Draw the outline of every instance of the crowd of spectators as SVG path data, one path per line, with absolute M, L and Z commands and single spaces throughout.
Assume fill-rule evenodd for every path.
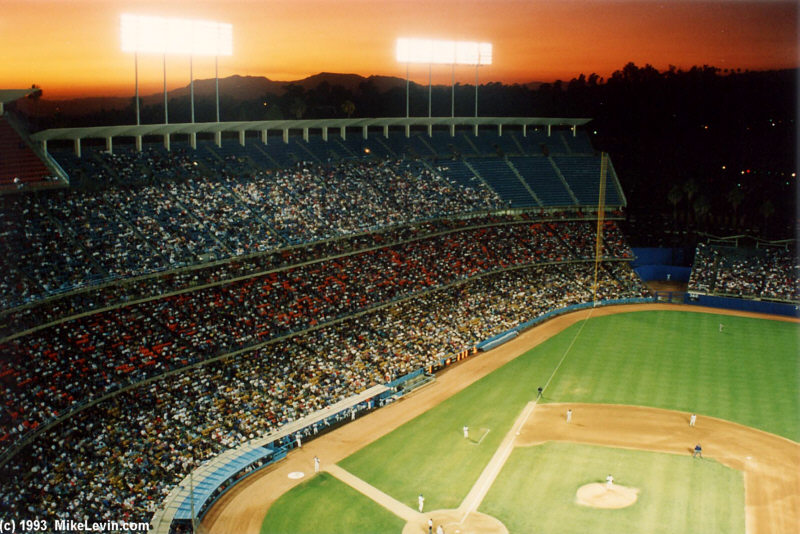
M 689 290 L 711 295 L 743 297 L 796 302 L 800 301 L 800 263 L 792 250 L 781 248 L 746 249 L 719 245 L 700 244 L 697 248 L 688 288 Z
M 46 300 L 0 312 L 0 335 L 10 335 L 54 322 L 87 310 L 95 310 L 148 298 L 158 297 L 176 291 L 183 291 L 205 285 L 271 271 L 306 262 L 404 242 L 463 229 L 505 224 L 518 224 L 537 221 L 543 223 L 587 220 L 579 213 L 549 213 L 545 214 L 495 215 L 453 219 L 438 219 L 413 225 L 393 227 L 380 231 L 357 234 L 344 238 L 285 248 L 268 253 L 237 257 L 231 260 L 201 264 L 172 271 L 133 278 L 89 287 L 52 297 Z M 607 257 L 631 258 L 631 251 L 615 222 L 607 221 L 603 230 L 604 238 L 603 255 Z M 578 233 L 584 236 L 583 243 L 577 245 L 582 257 L 589 258 L 594 248 L 588 248 L 595 238 L 593 225 L 576 225 Z
M 9 514 L 33 514 L 39 517 L 97 520 L 120 519 L 146 521 L 174 485 L 206 459 L 352 395 L 372 385 L 394 379 L 475 345 L 479 341 L 554 309 L 591 300 L 594 266 L 590 262 L 525 266 L 473 278 L 394 303 L 374 311 L 311 330 L 251 352 L 197 366 L 125 392 L 81 412 L 54 429 L 43 434 L 1 469 L 4 483 L 0 492 L 0 511 Z M 605 262 L 600 272 L 599 298 L 623 298 L 643 296 L 645 290 L 626 262 Z
M 592 222 L 568 221 L 491 226 L 448 233 L 302 265 L 142 302 L 54 324 L 0 344 L 0 351 L 7 356 L 0 363 L 0 383 L 3 387 L 3 410 L 0 414 L 0 443 L 13 443 L 17 437 L 79 405 L 120 388 L 209 357 L 247 347 L 351 315 L 385 303 L 490 272 L 524 265 L 585 260 L 592 253 L 574 245 L 594 246 L 590 240 L 574 240 L 592 229 Z M 611 225 L 607 234 L 622 259 L 630 257 L 630 250 L 620 246 Z
M 144 156 L 109 156 L 105 164 L 117 174 L 159 172 L 160 167 L 181 169 L 171 180 L 90 190 L 49 191 L 0 197 L 0 241 L 3 245 L 2 267 L 7 274 L 0 282 L 0 309 L 5 309 L 82 286 L 196 264 L 200 262 L 264 252 L 294 244 L 309 243 L 392 226 L 469 213 L 484 212 L 505 207 L 496 194 L 484 186 L 476 189 L 458 184 L 414 161 L 350 161 L 327 165 L 302 163 L 290 169 L 264 170 L 246 176 L 207 169 L 182 152 L 166 153 L 158 157 L 152 152 L 144 162 L 133 160 Z

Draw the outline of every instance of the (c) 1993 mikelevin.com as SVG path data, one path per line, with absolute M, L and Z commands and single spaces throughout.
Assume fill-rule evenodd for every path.
M 112 521 L 114 520 L 97 521 L 64 519 L 46 520 L 15 519 L 7 520 L 0 519 L 0 534 L 12 533 L 59 532 L 69 533 L 74 532 L 110 532 L 114 533 L 133 532 L 148 532 L 151 524 L 145 522 Z

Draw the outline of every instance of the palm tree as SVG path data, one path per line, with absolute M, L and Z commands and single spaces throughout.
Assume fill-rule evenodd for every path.
M 306 111 L 307 107 L 304 97 L 295 97 L 292 101 L 290 105 L 289 111 L 294 115 L 296 119 L 301 119 Z
M 710 210 L 710 204 L 707 198 L 703 195 L 697 196 L 692 204 L 692 207 L 695 213 L 696 222 L 705 224 L 705 220 Z
M 687 205 L 687 216 L 688 214 L 688 210 L 693 209 L 693 199 L 698 190 L 697 183 L 693 179 L 689 179 L 683 184 L 683 189 L 687 197 L 688 204 Z
M 673 208 L 673 221 L 677 221 L 677 206 L 683 197 L 683 193 L 680 187 L 676 184 L 671 187 L 667 197 L 669 202 Z
M 341 107 L 342 111 L 346 114 L 349 119 L 352 115 L 355 111 L 356 107 L 354 103 L 350 100 L 349 99 L 344 101 L 341 105 Z
M 773 204 L 770 199 L 766 199 L 761 205 L 759 211 L 764 219 L 764 223 L 762 231 L 762 235 L 767 233 L 767 227 L 769 219 L 773 216 L 775 212 L 775 208 Z
M 738 210 L 744 199 L 744 194 L 738 186 L 734 186 L 729 192 L 727 196 L 727 200 L 731 207 L 733 211 L 733 226 L 739 228 Z

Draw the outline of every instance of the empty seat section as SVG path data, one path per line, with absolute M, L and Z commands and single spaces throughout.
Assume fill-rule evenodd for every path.
M 470 165 L 475 169 L 486 182 L 490 186 L 499 194 L 502 199 L 510 203 L 511 208 L 534 207 L 538 206 L 535 200 L 513 172 L 504 159 L 498 158 L 475 158 L 469 160 Z
M 567 148 L 567 152 L 574 154 L 593 155 L 595 151 L 592 146 L 587 134 L 585 131 L 579 131 L 576 136 L 573 136 L 571 131 L 561 131 L 557 133 L 561 138 L 563 143 Z
M 527 185 L 532 189 L 544 206 L 571 206 L 575 204 L 572 198 L 553 168 L 548 158 L 533 156 L 527 157 L 510 157 L 509 159 L 523 178 Z
M 45 181 L 51 174 L 48 168 L 4 117 L 0 117 L 0 186 L 12 186 L 15 182 L 15 177 L 19 183 L 32 183 Z
M 516 155 L 520 154 L 520 148 L 511 137 L 506 134 L 499 136 L 495 130 L 482 130 L 477 137 L 468 133 L 469 139 L 478 149 L 480 154 L 485 156 L 508 155 L 512 154 Z
M 522 148 L 524 153 L 537 156 L 543 155 L 542 145 L 546 146 L 553 143 L 552 138 L 548 138 L 545 130 L 539 130 L 527 127 L 525 135 L 518 131 L 513 131 L 509 133 L 509 136 L 515 138 L 518 143 Z
M 554 156 L 553 159 L 581 205 L 597 205 L 598 201 L 600 174 L 601 169 L 599 156 L 580 156 L 576 157 Z M 621 203 L 621 199 L 609 169 L 606 181 L 606 190 L 605 205 L 617 205 Z
M 449 131 L 435 130 L 432 137 L 427 140 L 433 147 L 439 157 L 447 158 L 465 156 L 473 156 L 478 154 L 475 150 L 466 140 L 463 133 L 457 133 L 454 137 L 450 135 Z

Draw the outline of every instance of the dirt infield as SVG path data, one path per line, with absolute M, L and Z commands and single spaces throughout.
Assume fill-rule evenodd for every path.
M 551 440 L 568 441 L 685 454 L 698 438 L 703 440 L 704 454 L 745 473 L 746 533 L 753 534 L 800 532 L 800 444 L 760 431 L 725 421 L 704 417 L 695 429 L 688 426 L 688 414 L 640 407 L 579 404 L 570 405 L 574 412 L 573 420 L 568 426 L 564 420 L 565 405 L 547 404 L 538 406 L 513 445 L 524 446 Z M 290 453 L 286 459 L 249 477 L 225 494 L 206 514 L 203 523 L 210 534 L 258 534 L 268 508 L 281 495 L 303 481 L 288 479 L 288 473 L 295 471 L 313 472 L 313 457 L 318 456 L 324 466 L 339 461 L 443 401 L 482 377 L 589 315 L 599 316 L 632 311 L 667 310 L 702 312 L 795 321 L 791 319 L 682 305 L 653 304 L 616 306 L 585 310 L 554 318 L 490 352 L 471 358 L 441 372 L 433 385 L 319 438 Z

